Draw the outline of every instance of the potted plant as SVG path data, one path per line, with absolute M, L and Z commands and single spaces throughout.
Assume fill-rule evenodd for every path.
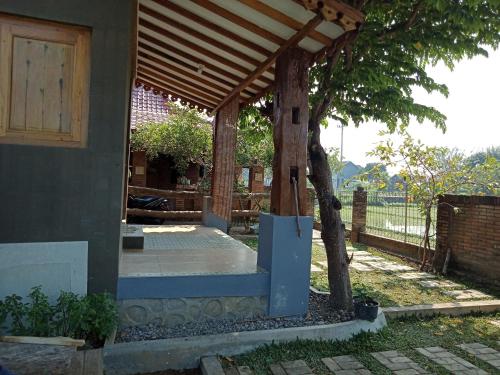
M 373 321 L 377 318 L 378 312 L 379 303 L 370 297 L 369 296 L 369 288 L 362 284 L 353 288 L 353 301 L 355 314 L 355 318 L 364 320 Z

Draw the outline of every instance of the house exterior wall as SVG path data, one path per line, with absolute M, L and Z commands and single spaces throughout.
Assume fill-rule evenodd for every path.
M 88 142 L 86 148 L 67 148 L 0 144 L 0 194 L 2 201 L 0 220 L 0 243 L 88 241 L 88 292 L 103 291 L 116 292 L 120 243 L 120 227 L 124 174 L 125 145 L 131 76 L 131 58 L 135 5 L 133 0 L 3 0 L 0 4 L 0 11 L 16 15 L 91 27 L 91 64 Z

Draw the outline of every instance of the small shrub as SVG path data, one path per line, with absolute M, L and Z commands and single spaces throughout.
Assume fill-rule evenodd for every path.
M 45 337 L 64 336 L 85 340 L 94 347 L 102 346 L 105 340 L 113 331 L 117 325 L 118 319 L 116 304 L 110 295 L 106 293 L 98 294 L 92 294 L 82 297 L 70 292 L 61 291 L 56 304 L 51 306 L 46 295 L 42 292 L 41 287 L 37 286 L 32 289 L 29 295 L 30 303 L 23 303 L 22 298 L 14 294 L 6 297 L 4 301 L 0 301 L 0 329 L 9 316 L 11 323 L 10 334 L 17 335 L 41 336 Z
M 41 286 L 37 286 L 32 289 L 29 295 L 31 303 L 26 305 L 26 329 L 29 334 L 33 336 L 49 336 L 52 330 L 53 325 L 52 321 L 54 310 L 50 305 L 48 301 L 48 297 L 41 291 Z

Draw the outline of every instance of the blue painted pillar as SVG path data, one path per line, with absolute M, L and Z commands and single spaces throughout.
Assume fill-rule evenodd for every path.
M 312 217 L 304 216 L 299 217 L 301 236 L 298 236 L 297 225 L 297 218 L 293 216 L 283 216 L 261 213 L 259 219 L 258 266 L 270 272 L 270 287 L 268 305 L 268 313 L 270 317 L 289 316 L 302 316 L 307 312 L 309 293 L 312 236 L 313 222 Z

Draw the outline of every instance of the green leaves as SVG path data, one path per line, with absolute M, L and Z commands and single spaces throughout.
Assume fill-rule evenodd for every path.
M 15 294 L 6 297 L 4 301 L 0 301 L 0 328 L 5 329 L 1 326 L 9 316 L 11 323 L 10 332 L 14 335 L 23 335 L 47 337 L 58 336 L 64 336 L 79 339 L 84 339 L 93 346 L 101 346 L 106 338 L 111 334 L 117 325 L 118 319 L 116 304 L 109 294 L 104 293 L 100 294 L 89 294 L 82 297 L 70 292 L 62 291 L 55 305 L 50 305 L 48 298 L 42 291 L 41 285 L 31 289 L 28 303 L 23 303 L 23 298 Z
M 210 163 L 211 159 L 212 145 L 212 125 L 198 111 L 170 103 L 169 106 L 169 115 L 167 121 L 161 124 L 153 123 L 140 126 L 131 134 L 131 146 L 132 150 L 145 150 L 148 158 L 153 159 L 160 154 L 170 155 L 174 160 L 178 172 L 182 177 L 191 163 L 202 164 Z

